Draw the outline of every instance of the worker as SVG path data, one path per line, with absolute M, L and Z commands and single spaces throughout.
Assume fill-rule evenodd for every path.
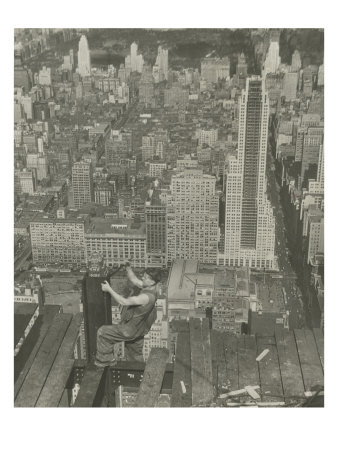
M 101 284 L 102 291 L 109 293 L 122 307 L 121 320 L 120 324 L 104 325 L 99 328 L 97 332 L 97 349 L 95 363 L 96 367 L 101 367 L 112 366 L 116 364 L 116 359 L 114 356 L 114 344 L 121 342 L 125 342 L 125 348 L 128 360 L 137 361 L 143 361 L 143 349 L 144 337 L 150 330 L 157 317 L 156 303 L 158 292 L 158 284 L 160 281 L 160 272 L 155 269 L 146 269 L 141 280 L 137 278 L 128 262 L 126 266 L 127 277 L 134 286 L 139 289 L 138 295 L 133 295 L 126 298 L 114 291 L 107 281 Z

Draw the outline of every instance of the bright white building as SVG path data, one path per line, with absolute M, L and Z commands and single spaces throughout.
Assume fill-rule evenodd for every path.
M 233 156 L 229 157 L 226 179 L 225 239 L 224 259 L 220 258 L 220 263 L 232 266 L 247 266 L 261 268 L 273 268 L 275 259 L 274 255 L 275 237 L 275 221 L 272 208 L 266 196 L 266 159 L 268 132 L 269 108 L 269 100 L 261 78 L 256 76 L 246 80 L 246 90 L 242 92 L 239 104 L 239 132 L 237 157 Z
M 87 39 L 85 35 L 82 35 L 79 42 L 78 59 L 78 70 L 79 74 L 83 77 L 90 76 L 91 72 L 91 67 L 90 52 Z

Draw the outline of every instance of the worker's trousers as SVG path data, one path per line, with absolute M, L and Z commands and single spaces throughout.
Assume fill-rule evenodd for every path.
M 114 324 L 112 325 L 104 325 L 99 328 L 97 332 L 97 348 L 96 359 L 102 362 L 109 362 L 115 359 L 114 354 L 114 344 L 125 342 L 125 348 L 127 360 L 132 361 L 144 361 L 143 356 L 143 351 L 144 337 L 143 335 L 135 337 L 129 328 L 127 324 Z

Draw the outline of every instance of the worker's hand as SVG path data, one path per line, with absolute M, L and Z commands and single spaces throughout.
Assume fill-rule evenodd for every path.
M 101 287 L 103 292 L 110 292 L 110 288 L 111 290 L 109 283 L 106 281 L 103 282 L 105 283 L 101 283 Z

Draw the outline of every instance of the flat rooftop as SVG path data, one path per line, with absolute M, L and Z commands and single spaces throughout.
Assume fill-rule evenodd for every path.
M 106 234 L 124 236 L 122 235 L 130 236 L 134 236 L 145 237 L 146 233 L 146 226 L 144 222 L 135 222 L 131 220 L 112 219 L 108 219 L 99 217 L 93 217 L 85 234 L 89 235 Z

